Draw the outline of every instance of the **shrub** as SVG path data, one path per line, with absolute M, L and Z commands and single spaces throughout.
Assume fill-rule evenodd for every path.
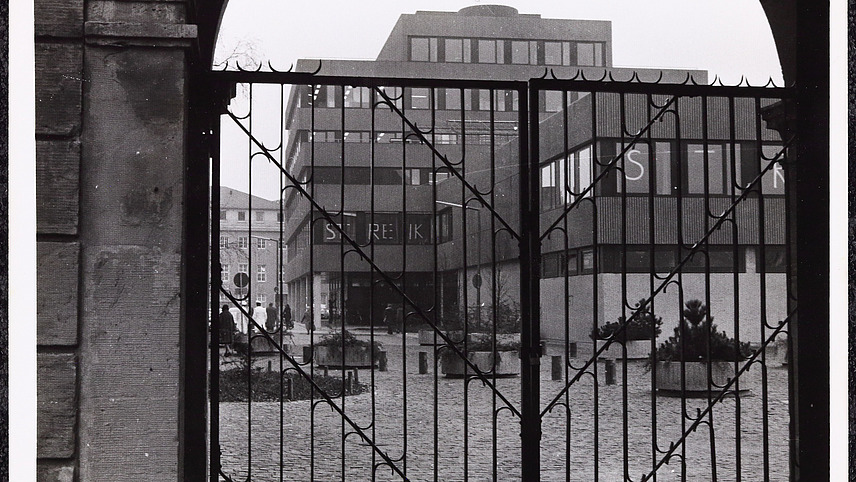
M 471 352 L 490 352 L 494 351 L 493 339 L 489 337 L 475 337 L 465 344 L 462 342 L 455 344 L 464 356 Z M 495 346 L 496 352 L 511 351 L 518 351 L 520 348 L 520 341 L 509 341 L 497 340 Z M 440 351 L 440 360 L 444 362 L 450 362 L 459 359 L 459 354 L 447 346 Z
M 336 331 L 322 337 L 319 341 L 315 343 L 315 346 L 325 346 L 341 350 L 348 347 L 367 347 L 372 346 L 372 350 L 374 357 L 378 356 L 382 347 L 381 343 L 376 341 L 372 342 L 368 340 L 357 338 L 354 334 L 347 330 Z
M 316 399 L 321 398 L 320 393 L 314 389 L 306 378 L 294 372 L 285 373 L 281 379 L 278 370 L 269 372 L 254 368 L 251 377 L 252 383 L 249 395 L 247 384 L 248 375 L 246 367 L 235 367 L 220 372 L 219 385 L 219 402 L 247 402 L 249 397 L 252 402 L 266 402 L 279 401 L 281 394 L 284 401 L 303 400 L 311 398 L 313 392 Z M 312 380 L 327 394 L 334 397 L 342 392 L 343 380 L 338 377 L 320 375 L 316 373 Z M 346 391 L 345 395 L 354 395 L 366 392 L 367 384 L 353 382 L 350 391 Z M 286 378 L 291 379 L 292 389 L 292 398 L 288 398 L 285 388 L 285 382 Z
M 643 299 L 636 303 L 637 311 L 635 316 L 631 316 L 630 322 L 626 321 L 626 317 L 620 316 L 616 322 L 609 322 L 594 331 L 592 337 L 598 340 L 606 340 L 613 336 L 615 341 L 622 342 L 637 340 L 649 340 L 658 336 L 661 332 L 662 318 L 657 316 L 650 312 L 645 300 Z
M 659 346 L 654 356 L 659 361 L 741 361 L 751 356 L 752 350 L 747 342 L 738 342 L 733 338 L 729 338 L 724 331 L 719 331 L 709 315 L 705 304 L 698 300 L 690 300 L 685 303 L 683 320 L 674 330 L 674 335 L 670 337 Z

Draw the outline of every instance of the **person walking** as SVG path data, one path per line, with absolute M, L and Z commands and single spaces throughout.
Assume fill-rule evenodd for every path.
M 387 325 L 387 334 L 393 334 L 397 327 L 395 320 L 395 311 L 393 308 L 391 303 L 388 303 L 385 308 L 383 314 L 383 318 L 382 323 Z
M 285 307 L 283 308 L 281 317 L 281 321 L 285 328 L 286 332 L 290 331 L 294 327 L 292 316 L 292 312 L 290 304 L 286 303 Z
M 260 328 L 266 328 L 266 317 L 267 313 L 263 308 L 260 302 L 257 301 L 253 312 L 252 313 L 253 320 L 257 323 Z
M 300 321 L 305 325 L 306 333 L 309 334 L 315 330 L 314 320 L 312 318 L 310 313 L 309 306 L 307 305 Z
M 268 307 L 266 309 L 266 319 L 265 326 L 268 332 L 272 332 L 276 331 L 280 328 L 277 326 L 278 318 L 278 310 L 274 307 L 273 303 L 269 303 Z
M 234 318 L 230 312 L 228 304 L 224 304 L 218 319 L 219 343 L 226 348 L 224 356 L 230 356 L 236 328 Z

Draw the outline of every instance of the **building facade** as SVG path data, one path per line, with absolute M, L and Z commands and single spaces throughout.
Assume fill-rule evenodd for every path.
M 405 304 L 391 282 L 426 311 L 434 310 L 442 320 L 514 299 L 519 288 L 516 241 L 497 231 L 496 217 L 517 223 L 519 93 L 513 90 L 433 87 L 380 88 L 316 85 L 293 88 L 287 105 L 288 169 L 299 182 L 311 182 L 314 197 L 332 217 L 328 218 L 294 190 L 285 199 L 286 282 L 299 298 L 328 304 L 333 315 L 355 324 L 379 323 L 386 304 Z M 785 316 L 785 218 L 783 170 L 776 164 L 756 192 L 764 195 L 761 217 L 756 199 L 739 213 L 739 240 L 722 228 L 706 239 L 703 250 L 684 262 L 693 243 L 705 235 L 704 209 L 724 209 L 782 148 L 779 135 L 760 123 L 760 110 L 773 102 L 683 99 L 674 117 L 709 120 L 707 129 L 668 119 L 656 123 L 641 141 L 627 134 L 650 120 L 652 100 L 636 95 L 548 90 L 539 93 L 541 226 L 553 229 L 542 242 L 542 305 L 542 338 L 589 342 L 592 329 L 626 314 L 636 301 L 651 295 L 652 279 L 680 266 L 685 299 L 706 299 L 721 326 L 738 326 L 744 339 L 758 339 L 761 318 L 780 319 Z M 401 16 L 375 61 L 321 61 L 320 74 L 349 76 L 513 80 L 536 78 L 548 71 L 559 78 L 615 78 L 667 83 L 709 82 L 705 71 L 625 69 L 612 65 L 611 23 L 602 21 L 545 19 L 500 6 L 474 6 L 455 12 L 421 12 Z M 680 317 L 678 298 L 674 291 L 658 295 L 667 334 Z M 493 194 L 490 213 L 461 185 L 464 181 Z M 440 155 L 462 162 L 458 173 L 437 160 Z M 301 59 L 297 70 L 314 70 L 320 61 Z M 342 233 L 360 246 L 368 257 L 352 252 Z M 392 272 L 395 282 L 377 273 Z M 619 166 L 607 166 L 618 155 Z
M 220 187 L 220 228 L 219 245 L 223 288 L 236 298 L 242 301 L 244 307 L 266 307 L 271 303 L 280 310 L 287 301 L 287 292 L 283 291 L 283 285 L 278 278 L 280 261 L 283 254 L 280 250 L 280 224 L 281 215 L 279 203 L 248 194 L 228 187 Z M 221 303 L 232 302 L 222 291 L 219 298 Z M 246 331 L 245 326 L 239 322 L 241 330 Z

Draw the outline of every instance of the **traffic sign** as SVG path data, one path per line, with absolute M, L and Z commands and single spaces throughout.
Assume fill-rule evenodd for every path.
M 241 288 L 248 286 L 250 280 L 248 274 L 244 272 L 236 273 L 233 280 L 236 287 Z

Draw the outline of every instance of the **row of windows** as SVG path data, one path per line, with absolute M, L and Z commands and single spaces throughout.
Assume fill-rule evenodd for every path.
M 442 167 L 436 170 L 429 168 L 398 168 L 376 167 L 372 170 L 367 167 L 341 167 L 317 166 L 312 169 L 313 177 L 314 184 L 342 184 L 344 178 L 344 184 L 353 185 L 409 185 L 413 186 L 431 184 L 441 181 L 450 177 L 451 173 Z
M 673 141 L 640 142 L 630 146 L 614 140 L 605 140 L 597 143 L 598 162 L 594 163 L 593 146 L 585 146 L 568 155 L 542 164 L 540 174 L 542 211 L 569 204 L 581 195 L 590 196 L 595 189 L 597 195 L 640 194 L 672 195 L 678 192 L 691 195 L 707 194 L 718 195 L 740 194 L 776 156 L 781 151 L 781 146 L 769 144 L 761 146 L 760 156 L 756 142 L 709 142 L 705 144 L 696 142 L 683 142 L 678 150 L 678 143 Z M 761 178 L 760 189 L 765 194 L 784 194 L 784 172 L 778 162 Z M 587 190 L 591 185 L 597 171 L 608 169 L 607 173 L 594 188 Z M 617 155 L 622 155 L 613 166 L 607 166 Z
M 410 61 L 423 62 L 473 63 L 535 65 L 576 66 L 604 66 L 604 42 L 594 42 L 535 40 L 426 37 L 410 37 Z
M 593 273 L 597 262 L 597 270 L 601 273 L 650 273 L 653 258 L 654 273 L 667 273 L 674 269 L 689 253 L 688 249 L 675 246 L 650 246 L 628 245 L 624 256 L 622 252 L 622 246 L 609 245 L 592 248 L 571 249 L 564 252 L 555 252 L 542 255 L 541 274 L 543 278 L 551 278 Z M 735 251 L 735 246 L 711 246 L 706 249 L 693 253 L 680 269 L 684 273 L 719 273 L 746 272 L 745 246 L 738 246 Z M 784 246 L 778 245 L 763 246 L 763 263 L 756 261 L 757 272 L 776 273 L 786 272 L 786 251 Z
M 266 218 L 265 211 L 259 210 L 254 211 L 255 215 L 255 221 L 259 222 L 263 222 Z M 237 221 L 247 221 L 248 217 L 248 212 L 240 209 L 237 213 Z M 220 212 L 219 219 L 223 221 L 227 220 L 227 214 L 228 210 L 221 209 Z M 281 219 L 281 214 L 276 212 L 277 216 L 277 220 L 280 221 Z
M 257 265 L 256 278 L 256 282 L 267 282 L 267 272 L 266 265 Z M 221 264 L 221 282 L 226 283 L 231 282 L 230 264 Z M 238 264 L 238 269 L 236 273 L 248 273 L 249 265 L 245 263 Z
M 249 246 L 249 242 L 250 238 L 247 236 L 238 236 L 235 244 L 231 241 L 229 236 L 225 235 L 221 235 L 219 241 L 220 249 L 225 249 L 231 247 L 236 247 L 240 249 L 247 249 Z M 271 244 L 275 247 L 277 242 L 276 240 L 260 237 L 253 236 L 252 238 L 255 242 L 255 246 L 260 249 L 266 249 Z
M 398 143 L 419 144 L 423 142 L 413 133 L 405 134 L 401 132 L 381 131 L 345 131 L 313 131 L 301 131 L 300 138 L 301 142 L 341 143 L 369 143 L 373 141 L 379 144 Z M 465 135 L 449 132 L 425 133 L 425 137 L 436 145 L 452 145 L 459 144 L 462 140 L 469 145 L 482 145 L 491 143 L 491 134 L 469 133 Z M 496 144 L 502 144 L 517 138 L 516 134 L 495 133 L 492 140 Z
M 439 110 L 453 110 L 482 111 L 509 112 L 518 110 L 519 96 L 517 90 L 506 90 L 413 87 L 387 87 L 382 89 L 391 103 L 400 109 L 427 110 L 433 108 Z M 312 90 L 307 90 L 300 98 L 300 107 L 337 108 L 368 108 L 375 104 L 386 100 L 382 97 L 367 87 L 347 87 L 328 85 L 318 85 Z M 542 111 L 551 112 L 561 111 L 563 103 L 563 91 L 539 91 L 539 105 Z M 568 105 L 589 93 L 569 91 L 563 104 Z

